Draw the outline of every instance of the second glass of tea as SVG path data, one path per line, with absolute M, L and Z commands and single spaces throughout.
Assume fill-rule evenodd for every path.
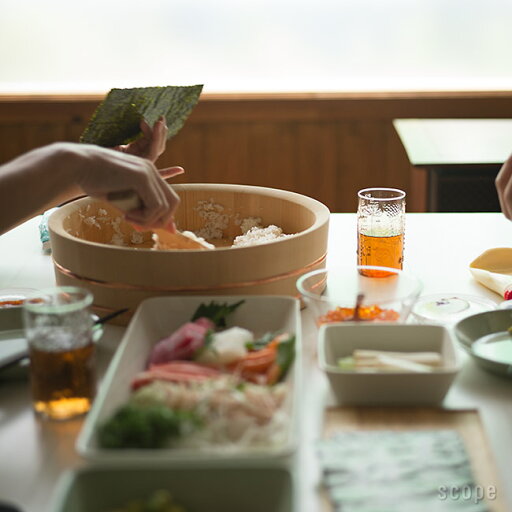
M 38 415 L 45 419 L 66 420 L 85 414 L 90 408 L 95 392 L 95 383 L 94 360 L 95 347 L 92 337 L 93 320 L 89 308 L 92 302 L 92 294 L 87 290 L 75 287 L 57 287 L 38 292 L 25 301 L 23 313 L 25 332 L 29 348 L 33 408 Z
M 402 269 L 404 252 L 405 212 L 405 191 L 393 188 L 367 188 L 358 191 L 357 232 L 358 239 L 357 250 L 358 265 L 375 266 Z M 363 275 L 371 277 L 382 277 L 386 275 L 378 271 L 369 271 Z

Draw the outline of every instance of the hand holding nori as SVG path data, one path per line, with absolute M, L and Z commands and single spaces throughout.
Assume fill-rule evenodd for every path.
M 130 143 L 142 135 L 140 124 L 142 117 L 151 128 L 161 116 L 165 117 L 168 130 L 167 138 L 174 136 L 182 127 L 188 116 L 197 103 L 203 86 L 198 84 L 191 86 L 175 86 L 122 89 L 112 89 L 104 100 L 95 111 L 81 137 L 79 142 L 99 145 L 105 147 L 112 147 Z

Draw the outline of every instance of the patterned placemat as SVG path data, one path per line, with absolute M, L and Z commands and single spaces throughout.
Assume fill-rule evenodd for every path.
M 325 435 L 317 447 L 330 509 L 342 512 L 434 512 L 462 511 L 473 512 L 504 511 L 500 504 L 499 484 L 477 411 L 445 411 L 437 409 L 337 408 L 326 412 Z

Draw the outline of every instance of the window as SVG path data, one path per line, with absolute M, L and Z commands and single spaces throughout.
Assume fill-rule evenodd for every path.
M 292 91 L 512 89 L 512 61 L 509 54 L 512 43 L 509 21 L 512 17 L 512 3 L 508 0 L 273 0 L 85 0 L 80 2 L 69 0 L 11 0 L 3 4 L 0 20 L 0 92 L 31 90 L 104 91 L 114 86 L 132 86 L 204 83 L 206 92 L 245 91 Z

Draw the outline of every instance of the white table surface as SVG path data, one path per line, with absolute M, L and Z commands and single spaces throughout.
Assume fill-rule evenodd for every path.
M 81 419 L 65 422 L 43 422 L 35 418 L 31 410 L 27 381 L 0 382 L 0 500 L 10 501 L 20 506 L 24 512 L 47 512 L 57 478 L 64 470 L 85 464 L 74 451 L 74 442 L 81 425 Z M 463 293 L 484 296 L 499 302 L 500 297 L 475 282 L 468 271 L 468 264 L 487 248 L 512 245 L 512 224 L 498 213 L 428 213 L 424 214 L 408 214 L 406 222 L 405 269 L 415 273 L 423 280 L 425 294 L 440 292 Z M 497 492 L 512 511 L 512 481 L 509 477 L 512 457 L 512 381 L 489 374 L 477 367 L 471 359 L 464 356 L 464 364 L 445 400 L 444 406 L 450 408 L 475 408 L 479 410 L 501 480 Z M 304 386 L 301 446 L 299 452 L 300 475 L 299 510 L 309 512 L 319 510 L 317 491 L 318 475 L 313 445 L 321 425 L 323 408 L 331 400 L 326 379 L 317 368 L 314 357 L 315 337 L 308 311 L 303 312 L 303 331 L 305 378 L 308 385 Z M 38 219 L 33 219 L 0 237 L 0 289 L 15 287 L 39 288 L 55 284 L 51 257 L 41 253 L 38 232 Z M 355 214 L 333 214 L 330 228 L 328 266 L 353 263 L 356 258 Z M 108 326 L 99 346 L 99 375 L 103 373 L 123 333 L 123 328 Z

